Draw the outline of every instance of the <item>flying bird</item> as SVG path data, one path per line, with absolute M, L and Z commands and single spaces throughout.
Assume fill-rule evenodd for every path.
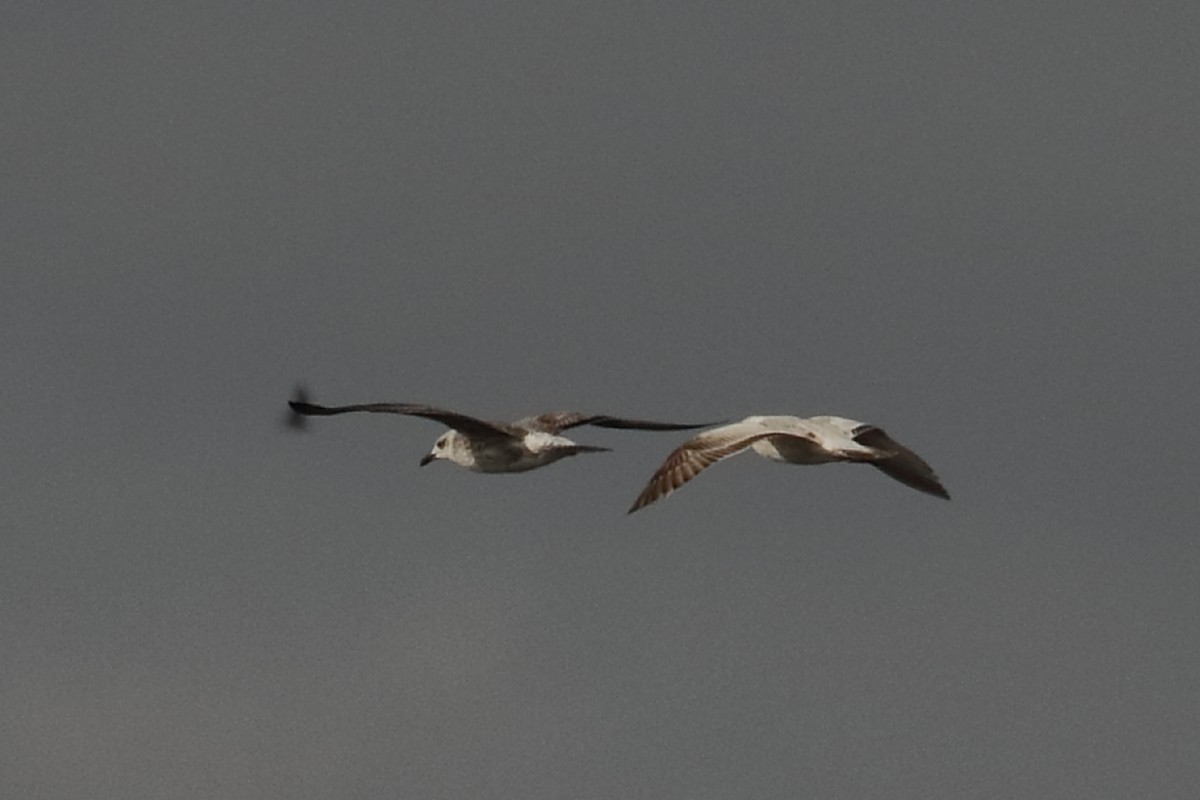
M 836 416 L 818 416 L 807 418 L 792 416 L 751 416 L 741 421 L 703 431 L 673 451 L 655 473 L 628 511 L 632 513 L 668 495 L 717 462 L 750 448 L 763 457 L 786 463 L 808 465 L 843 461 L 869 463 L 891 477 L 917 490 L 946 499 L 950 496 L 930 466 L 912 451 L 898 443 L 879 427 Z
M 295 427 L 300 428 L 303 417 L 332 415 L 355 412 L 389 413 L 422 417 L 440 422 L 450 428 L 437 439 L 431 451 L 420 460 L 419 465 L 424 466 L 436 460 L 446 460 L 476 472 L 489 473 L 507 473 L 522 472 L 548 465 L 565 457 L 583 453 L 606 452 L 612 448 L 579 444 L 561 435 L 562 431 L 585 425 L 607 428 L 661 431 L 686 430 L 708 427 L 714 423 L 682 424 L 657 422 L 575 412 L 549 412 L 508 423 L 487 421 L 456 412 L 424 405 L 400 403 L 372 403 L 329 407 L 310 403 L 301 391 L 290 403 Z

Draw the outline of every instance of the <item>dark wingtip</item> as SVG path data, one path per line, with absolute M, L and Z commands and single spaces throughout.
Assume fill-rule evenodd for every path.
M 304 416 L 300 413 L 300 408 L 307 405 L 308 395 L 306 390 L 302 385 L 298 385 L 293 394 L 293 399 L 288 401 L 289 409 L 285 422 L 289 428 L 299 431 L 303 431 L 307 429 L 307 421 Z
M 935 479 L 931 480 L 908 482 L 908 485 L 926 494 L 945 500 L 949 501 L 951 497 L 948 491 Z
M 329 408 L 307 402 L 303 399 L 296 399 L 287 401 L 293 416 L 299 418 L 302 422 L 304 417 L 316 415 L 325 416 L 336 412 Z
M 930 480 L 911 483 L 908 484 L 922 492 L 949 501 L 951 497 L 948 491 L 936 478 Z
M 631 514 L 644 508 L 652 504 L 662 497 L 656 496 L 649 496 L 650 487 L 648 485 L 637 497 L 626 513 Z
M 948 501 L 951 497 L 949 492 L 942 484 L 939 478 L 935 475 L 931 474 L 927 480 L 921 482 L 921 484 L 915 487 L 929 494 Z

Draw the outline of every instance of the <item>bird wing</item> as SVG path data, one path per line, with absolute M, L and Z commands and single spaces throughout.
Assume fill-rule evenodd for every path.
M 917 490 L 946 499 L 950 499 L 949 493 L 941 483 L 931 466 L 915 453 L 894 440 L 882 429 L 873 425 L 862 425 L 854 430 L 852 434 L 853 439 L 860 444 L 881 450 L 890 451 L 892 455 L 877 461 L 871 461 L 872 465 L 892 478 Z
M 417 416 L 437 421 L 470 437 L 497 438 L 510 439 L 519 438 L 511 431 L 499 425 L 459 413 L 425 405 L 398 403 L 381 403 L 359 404 L 329 407 L 310 403 L 302 399 L 289 401 L 289 405 L 295 413 L 307 416 L 318 416 L 357 412 L 387 413 Z
M 811 433 L 805 430 L 793 430 L 776 427 L 764 427 L 763 423 L 742 421 L 703 432 L 684 443 L 673 451 L 653 475 L 627 513 L 632 513 L 668 495 L 717 462 L 741 452 L 760 439 L 780 436 L 797 437 L 811 440 Z
M 615 429 L 632 429 L 658 431 L 687 430 L 709 427 L 718 423 L 684 424 L 640 420 L 577 412 L 550 412 L 524 419 L 515 424 L 552 434 L 583 425 Z

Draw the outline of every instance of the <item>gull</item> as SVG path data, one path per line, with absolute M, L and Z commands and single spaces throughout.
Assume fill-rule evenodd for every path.
M 946 499 L 950 496 L 930 466 L 912 451 L 901 445 L 877 426 L 835 416 L 816 416 L 809 418 L 790 416 L 751 416 L 741 421 L 703 431 L 673 451 L 655 473 L 627 513 L 632 513 L 668 495 L 717 462 L 750 448 L 760 455 L 778 462 L 807 465 L 844 461 L 868 463 L 895 479 L 917 490 Z
M 354 412 L 388 413 L 422 417 L 440 422 L 451 429 L 440 436 L 429 453 L 419 460 L 420 467 L 437 460 L 446 460 L 475 472 L 488 473 L 509 473 L 522 472 L 551 464 L 565 457 L 585 453 L 608 452 L 611 448 L 579 444 L 561 435 L 562 431 L 585 425 L 607 428 L 662 431 L 687 430 L 708 427 L 713 423 L 683 424 L 656 422 L 576 412 L 549 412 L 508 423 L 487 421 L 460 413 L 424 405 L 401 403 L 375 403 L 327 407 L 308 402 L 302 392 L 290 402 L 293 427 L 301 427 L 301 416 L 323 416 Z

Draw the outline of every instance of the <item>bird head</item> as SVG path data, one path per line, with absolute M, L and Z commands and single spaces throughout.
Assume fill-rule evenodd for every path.
M 454 431 L 448 431 L 439 437 L 431 451 L 420 459 L 419 465 L 424 466 L 436 460 L 449 458 L 449 441 Z

